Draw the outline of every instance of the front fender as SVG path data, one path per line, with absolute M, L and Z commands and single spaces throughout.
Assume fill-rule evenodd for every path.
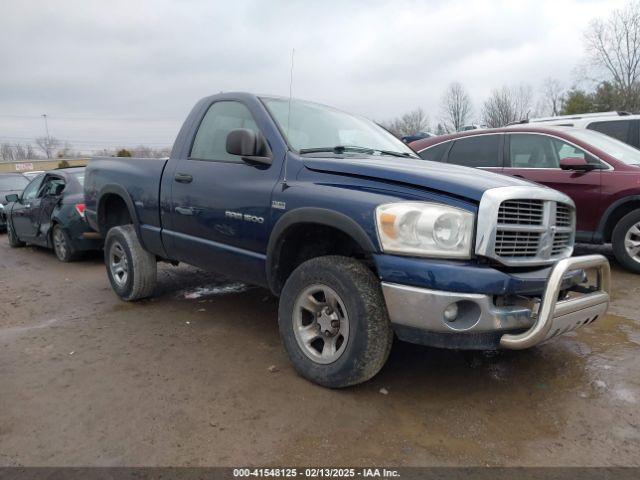
M 376 253 L 379 249 L 358 223 L 346 215 L 333 210 L 313 207 L 300 207 L 288 212 L 278 219 L 271 233 L 267 248 L 266 273 L 270 289 L 276 293 L 279 289 L 275 281 L 282 243 L 286 235 L 287 230 L 296 225 L 307 223 L 329 226 L 341 231 L 352 238 L 365 252 Z

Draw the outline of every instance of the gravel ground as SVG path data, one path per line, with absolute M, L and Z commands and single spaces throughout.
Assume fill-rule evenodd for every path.
M 38 248 L 9 249 L 5 234 L 0 236 L 0 465 L 93 466 L 393 465 L 398 466 L 469 465 L 640 465 L 640 277 L 614 266 L 614 301 L 609 315 L 588 327 L 543 346 L 524 352 L 454 352 L 396 343 L 385 369 L 369 383 L 342 391 L 325 390 L 298 377 L 287 361 L 277 334 L 276 302 L 264 289 L 252 288 L 188 267 L 162 266 L 156 298 L 136 304 L 119 302 L 109 285 L 99 256 L 70 264 L 60 264 L 50 252 Z

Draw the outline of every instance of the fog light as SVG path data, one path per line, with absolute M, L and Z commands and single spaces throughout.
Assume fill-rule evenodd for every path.
M 458 307 L 457 303 L 453 303 L 451 304 L 445 308 L 443 313 L 445 320 L 449 321 L 450 322 L 455 321 L 458 315 Z

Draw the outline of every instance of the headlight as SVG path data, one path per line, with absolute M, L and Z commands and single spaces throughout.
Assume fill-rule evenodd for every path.
M 0 210 L 4 210 L 4 206 L 1 202 L 0 205 Z
M 470 258 L 474 223 L 474 215 L 467 211 L 441 204 L 422 202 L 404 202 L 381 205 L 376 208 L 376 218 L 378 234 L 384 252 L 428 257 L 451 258 Z

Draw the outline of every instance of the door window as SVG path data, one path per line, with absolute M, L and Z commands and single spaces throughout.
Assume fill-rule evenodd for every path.
M 509 165 L 513 168 L 560 168 L 560 160 L 567 158 L 580 158 L 584 159 L 589 163 L 599 164 L 600 162 L 583 150 L 571 144 L 556 138 L 544 135 L 530 134 L 511 134 L 510 137 L 509 153 L 510 161 Z
M 30 200 L 35 199 L 37 195 L 41 184 L 44 177 L 42 174 L 37 177 L 27 186 L 23 192 L 22 197 L 23 200 Z
M 434 161 L 441 161 L 444 154 L 447 150 L 451 144 L 451 142 L 445 142 L 426 149 L 420 152 L 419 155 L 422 159 Z
M 448 163 L 473 167 L 492 167 L 497 168 L 502 167 L 502 162 L 499 153 L 500 135 L 478 135 L 456 140 L 449 153 L 448 158 Z
M 59 177 L 48 177 L 43 184 L 37 197 L 44 197 L 48 195 L 57 196 L 61 194 L 64 189 L 65 183 L 63 179 Z
M 617 120 L 619 121 L 595 122 L 588 125 L 587 128 L 593 130 L 600 132 L 629 144 L 631 121 L 627 120 Z
M 248 108 L 241 103 L 234 101 L 221 101 L 213 104 L 206 113 L 197 131 L 190 157 L 194 159 L 230 162 L 242 162 L 239 156 L 226 153 L 226 141 L 228 133 L 235 129 L 248 129 L 260 134 L 257 126 Z

